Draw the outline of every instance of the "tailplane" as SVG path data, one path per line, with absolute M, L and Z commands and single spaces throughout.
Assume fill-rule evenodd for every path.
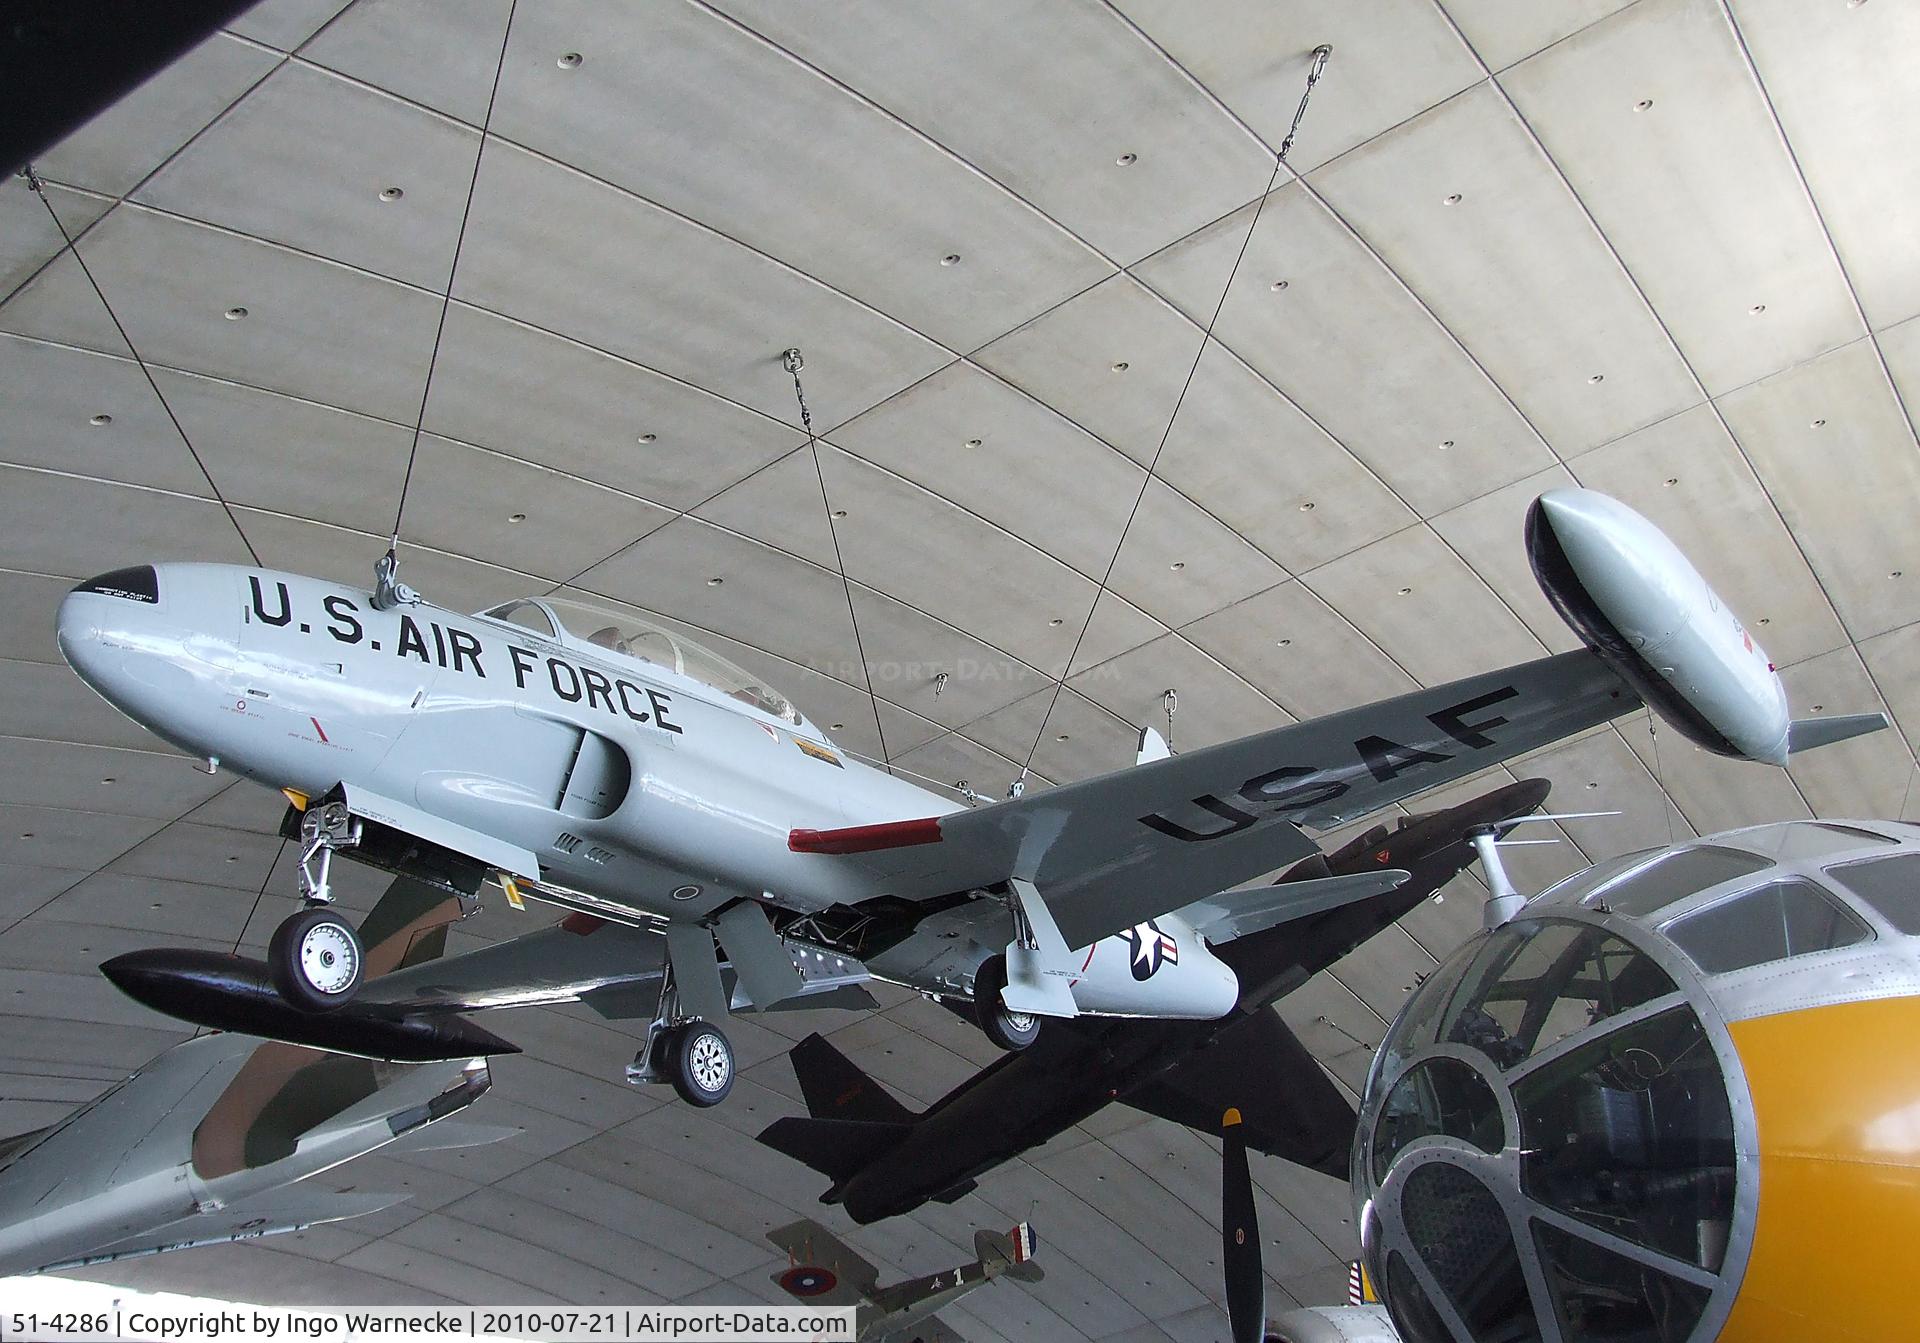
M 909 1124 L 916 1116 L 817 1032 L 805 1038 L 790 1051 L 790 1059 L 810 1113 L 816 1119 L 849 1120 L 886 1124 Z
M 1031 1260 L 1037 1243 L 1029 1223 L 1021 1222 L 1005 1233 L 982 1230 L 975 1232 L 975 1249 L 980 1264 L 990 1277 L 1000 1274 L 1022 1281 L 1031 1282 L 1041 1281 L 1045 1273 Z

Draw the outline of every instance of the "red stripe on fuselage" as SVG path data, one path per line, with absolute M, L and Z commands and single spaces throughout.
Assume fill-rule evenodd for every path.
M 797 828 L 790 831 L 788 848 L 794 852 L 846 855 L 940 842 L 941 838 L 938 816 L 870 825 L 827 830 Z

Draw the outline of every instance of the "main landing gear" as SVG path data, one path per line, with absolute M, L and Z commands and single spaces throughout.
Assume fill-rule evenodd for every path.
M 268 957 L 270 976 L 283 999 L 308 1012 L 328 1012 L 349 1002 L 364 979 L 364 950 L 354 925 L 331 909 L 329 874 L 333 851 L 357 846 L 361 836 L 361 822 L 350 814 L 344 803 L 336 801 L 313 806 L 301 818 L 300 884 L 304 907 L 279 925 L 270 941 Z
M 991 1042 L 1003 1050 L 1017 1052 L 1030 1046 L 1038 1037 L 1043 1022 L 1033 1014 L 1010 1011 L 1004 1004 L 1002 992 L 1008 981 L 1005 955 L 996 955 L 983 962 L 976 974 L 974 988 L 974 1008 L 976 1023 Z
M 625 1071 L 629 1084 L 637 1085 L 670 1082 L 681 1097 L 694 1107 L 707 1108 L 720 1104 L 730 1094 L 736 1071 L 734 1055 L 729 1041 L 719 1027 L 702 1019 L 683 1017 L 670 960 L 664 967 L 659 1003 L 645 1045 Z

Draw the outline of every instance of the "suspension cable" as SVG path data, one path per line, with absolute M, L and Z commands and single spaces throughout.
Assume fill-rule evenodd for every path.
M 807 446 L 815 469 L 833 548 L 836 569 L 841 580 L 866 691 L 874 717 L 879 750 L 879 762 L 891 774 L 895 772 L 886 745 L 878 698 L 874 688 L 870 666 L 865 654 L 849 577 L 843 559 L 816 436 L 800 377 L 805 360 L 799 347 L 791 347 L 782 352 L 782 363 L 792 378 L 802 424 L 807 436 Z
M 105 294 L 103 289 L 52 205 L 44 180 L 39 177 L 32 164 L 28 163 L 20 170 L 30 190 L 38 196 L 62 239 L 65 250 L 72 256 L 103 306 L 109 318 L 195 464 L 205 479 L 214 499 L 226 513 L 256 566 L 261 563 L 259 555 L 204 461 L 158 385 L 149 366 Z
M 1306 112 L 1309 100 L 1332 52 L 1330 45 L 1316 47 L 1303 95 L 1289 131 L 1275 157 L 1272 175 L 1257 202 L 1222 292 L 1203 331 L 1203 337 L 1120 532 L 1119 539 L 1099 581 L 1094 599 L 1060 675 L 1055 680 L 1048 708 L 1022 765 L 1013 796 L 1017 796 L 1030 772 L 1035 757 L 1060 700 L 1060 696 L 1092 624 L 1100 599 L 1105 596 L 1128 534 L 1140 510 L 1172 430 L 1212 338 L 1213 331 L 1253 237 L 1265 205 L 1271 197 Z

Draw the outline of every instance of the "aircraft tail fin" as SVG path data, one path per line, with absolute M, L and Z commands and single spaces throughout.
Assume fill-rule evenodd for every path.
M 758 1141 L 797 1160 L 832 1179 L 838 1187 L 896 1146 L 911 1129 L 905 1123 L 879 1123 L 854 1120 L 788 1117 L 776 1121 L 758 1135 Z M 826 1201 L 832 1201 L 835 1195 L 830 1191 Z
M 984 1230 L 976 1231 L 974 1239 L 976 1254 L 980 1264 L 990 1275 L 999 1274 L 1022 1281 L 1033 1282 L 1041 1280 L 1045 1274 L 1032 1258 L 1037 1242 L 1029 1223 L 1021 1222 L 1005 1233 Z
M 789 1056 L 810 1114 L 816 1119 L 845 1120 L 897 1125 L 910 1123 L 916 1116 L 817 1032 L 805 1038 L 791 1050 Z
M 393 881 L 362 922 L 359 930 L 365 953 L 365 976 L 369 979 L 436 959 L 444 954 L 448 926 L 460 917 L 459 900 L 447 891 L 403 875 Z

